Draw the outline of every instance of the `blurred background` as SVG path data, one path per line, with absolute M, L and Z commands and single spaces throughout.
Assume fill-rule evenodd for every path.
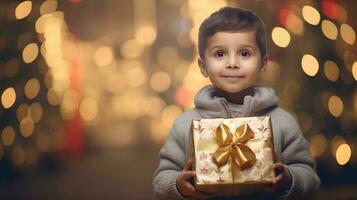
M 197 34 L 200 23 L 213 12 L 224 6 L 247 8 L 256 12 L 266 24 L 269 57 L 268 68 L 260 82 L 274 88 L 280 99 L 280 105 L 295 116 L 309 142 L 312 154 L 317 162 L 317 171 L 322 181 L 322 187 L 317 199 L 346 199 L 357 198 L 357 122 L 357 54 L 356 50 L 357 2 L 345 0 L 262 1 L 204 0 L 41 0 L 25 1 L 1 0 L 0 8 L 0 199 L 154 199 L 151 186 L 152 174 L 158 164 L 158 152 L 164 142 L 174 119 L 184 111 L 193 107 L 193 99 L 196 92 L 209 82 L 201 76 L 197 66 Z

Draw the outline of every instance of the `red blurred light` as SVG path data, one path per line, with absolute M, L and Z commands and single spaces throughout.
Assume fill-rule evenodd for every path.
M 321 5 L 323 13 L 328 17 L 332 19 L 336 19 L 338 15 L 338 5 L 336 1 L 337 0 L 324 0 Z
M 71 3 L 79 3 L 83 0 L 67 0 Z
M 279 21 L 282 26 L 286 27 L 286 21 L 287 17 L 291 14 L 293 14 L 292 11 L 285 7 L 281 7 L 279 10 Z

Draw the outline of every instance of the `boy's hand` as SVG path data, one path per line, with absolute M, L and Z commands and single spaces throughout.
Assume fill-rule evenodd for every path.
M 273 168 L 277 175 L 273 181 L 273 183 L 265 187 L 265 191 L 268 192 L 272 192 L 278 188 L 282 188 L 289 189 L 291 186 L 291 181 L 289 178 L 289 174 L 288 170 L 287 165 L 284 164 L 280 162 L 273 164 Z
M 195 176 L 195 171 L 192 171 L 192 161 L 193 160 L 189 159 L 186 164 L 185 168 L 183 170 L 178 176 L 176 180 L 176 184 L 177 188 L 181 194 L 185 197 L 189 197 L 197 199 L 207 199 L 213 196 L 206 194 L 205 194 L 196 190 L 189 180 L 194 176 Z

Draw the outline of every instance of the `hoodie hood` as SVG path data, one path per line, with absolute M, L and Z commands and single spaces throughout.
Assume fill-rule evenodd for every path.
M 234 104 L 239 108 L 240 112 L 239 116 L 236 114 L 232 114 L 229 108 L 227 99 L 223 97 L 219 97 L 215 95 L 215 89 L 213 85 L 209 85 L 202 88 L 196 95 L 194 101 L 197 109 L 199 109 L 200 113 L 203 118 L 218 118 L 227 117 L 225 118 L 234 117 L 242 117 L 257 116 L 262 114 L 270 108 L 278 106 L 279 100 L 273 88 L 259 86 L 255 85 L 254 87 L 254 96 L 249 95 L 245 96 L 242 105 Z

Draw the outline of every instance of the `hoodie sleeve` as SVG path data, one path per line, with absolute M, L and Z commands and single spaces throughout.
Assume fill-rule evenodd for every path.
M 184 198 L 178 190 L 176 186 L 176 179 L 179 174 L 183 169 L 185 164 L 185 159 L 184 140 L 184 136 L 179 139 L 179 135 L 175 124 L 174 124 L 169 133 L 168 139 L 162 148 L 159 153 L 159 159 L 160 159 L 158 168 L 154 171 L 153 182 L 154 193 L 157 200 L 183 200 L 189 198 Z
M 319 189 L 320 185 L 320 180 L 316 172 L 316 164 L 311 156 L 308 143 L 304 137 L 296 120 L 291 116 L 292 121 L 290 125 L 291 125 L 291 129 L 286 132 L 286 136 L 282 138 L 282 148 L 281 161 L 288 166 L 288 170 L 290 175 L 289 178 L 292 184 L 290 188 L 280 193 L 281 197 L 284 199 L 304 199 L 313 198 L 317 193 Z

